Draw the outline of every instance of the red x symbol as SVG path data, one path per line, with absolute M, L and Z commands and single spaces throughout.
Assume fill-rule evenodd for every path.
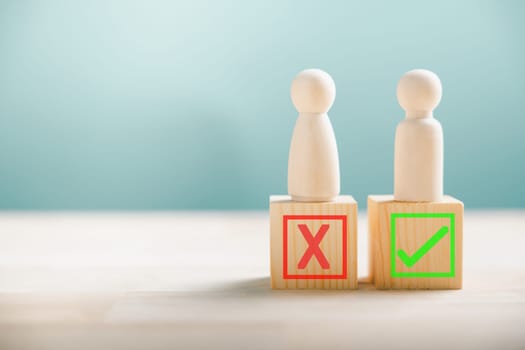
M 283 237 L 283 279 L 288 280 L 320 280 L 331 279 L 338 280 L 348 278 L 348 271 L 347 267 L 348 257 L 348 234 L 347 236 L 348 218 L 346 215 L 283 215 L 282 227 Z M 298 228 L 308 245 L 298 267 L 297 266 L 295 260 L 290 266 L 289 261 L 289 255 L 295 251 L 290 251 L 289 242 L 289 234 L 296 234 L 296 230 L 291 228 Z M 326 257 L 321 250 L 319 246 L 322 241 L 327 234 L 332 236 L 335 241 L 340 234 L 341 239 L 336 248 L 338 256 L 342 256 L 340 268 L 333 266 L 336 262 L 332 261 L 328 262 Z M 309 262 L 314 255 L 324 270 L 320 273 L 304 273 L 308 271 L 304 268 Z M 308 221 L 313 223 L 309 225 L 319 225 L 319 230 L 314 237 L 308 229 Z M 293 270 L 288 271 L 289 267 Z M 290 233 L 288 229 L 292 229 Z
M 315 256 L 320 265 L 324 269 L 329 269 L 330 267 L 329 263 L 319 246 L 320 243 L 326 234 L 329 228 L 329 224 L 322 224 L 315 236 L 312 235 L 306 224 L 299 224 L 298 226 L 300 231 L 307 242 L 309 246 L 300 260 L 298 264 L 298 269 L 305 269 L 312 256 Z

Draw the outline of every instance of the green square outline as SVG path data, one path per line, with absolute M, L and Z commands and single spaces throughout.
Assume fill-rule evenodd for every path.
M 437 278 L 448 277 L 455 277 L 455 213 L 391 213 L 391 245 L 390 251 L 391 255 L 391 277 L 396 278 L 419 277 Z M 396 247 L 396 224 L 395 220 L 398 218 L 449 218 L 450 222 L 450 271 L 446 272 L 397 272 L 396 269 L 396 253 L 395 255 Z

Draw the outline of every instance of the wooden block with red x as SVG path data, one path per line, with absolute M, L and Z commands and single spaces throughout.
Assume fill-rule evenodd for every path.
M 357 288 L 357 204 L 351 196 L 338 196 L 335 200 L 326 202 L 302 202 L 292 201 L 289 196 L 271 196 L 270 201 L 271 238 L 271 266 L 272 288 L 277 289 L 353 289 Z

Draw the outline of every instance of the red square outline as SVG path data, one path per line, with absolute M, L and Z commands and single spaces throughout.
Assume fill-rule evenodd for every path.
M 327 279 L 347 279 L 347 253 L 347 215 L 283 215 L 283 279 L 318 279 L 322 280 Z M 343 258 L 343 269 L 342 274 L 328 274 L 324 275 L 308 274 L 304 275 L 294 274 L 288 274 L 288 220 L 342 220 L 342 226 Z

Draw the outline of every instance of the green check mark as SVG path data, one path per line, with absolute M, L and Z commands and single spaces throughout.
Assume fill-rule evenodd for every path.
M 404 250 L 400 249 L 396 252 L 398 256 L 407 267 L 411 267 L 415 264 L 432 248 L 447 234 L 449 230 L 447 226 L 443 226 L 426 242 L 410 257 Z

